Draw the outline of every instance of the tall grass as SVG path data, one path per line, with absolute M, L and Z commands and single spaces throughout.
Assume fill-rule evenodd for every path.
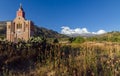
M 43 42 L 23 42 L 13 43 L 4 41 L 0 41 L 0 74 L 4 76 L 31 76 L 29 75 L 36 76 L 119 76 L 120 74 L 120 44 L 116 43 L 98 43 L 94 42 L 94 43 L 87 42 L 80 44 L 68 44 L 70 45 L 55 44 Z

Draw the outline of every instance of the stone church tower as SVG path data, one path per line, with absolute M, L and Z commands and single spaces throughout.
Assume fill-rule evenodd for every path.
M 19 40 L 20 38 L 20 40 L 24 40 L 27 41 L 32 35 L 33 37 L 34 31 L 34 26 L 33 22 L 25 19 L 25 13 L 22 7 L 22 5 L 20 5 L 20 7 L 17 12 L 16 14 L 16 18 L 12 21 L 11 22 L 7 22 L 7 26 L 6 37 L 8 38 L 6 38 L 8 41 L 15 42 Z

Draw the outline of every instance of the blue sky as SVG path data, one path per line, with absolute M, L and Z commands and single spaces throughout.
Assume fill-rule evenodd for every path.
M 120 31 L 120 0 L 0 0 L 0 21 L 9 20 L 13 20 L 16 16 L 16 12 L 18 9 L 21 2 L 23 7 L 23 8 L 26 14 L 26 19 L 31 20 L 37 25 L 41 26 L 42 27 L 48 28 L 56 31 L 61 32 L 61 30 L 64 28 L 60 28 L 64 26 L 71 28 L 70 29 L 82 28 L 86 28 L 88 32 L 95 32 L 102 29 L 108 32 L 109 31 Z

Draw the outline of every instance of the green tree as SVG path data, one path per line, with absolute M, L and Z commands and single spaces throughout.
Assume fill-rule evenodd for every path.
M 70 38 L 69 39 L 70 43 L 71 43 L 76 39 L 72 37 Z
M 58 39 L 56 37 L 53 41 L 53 43 L 59 43 Z

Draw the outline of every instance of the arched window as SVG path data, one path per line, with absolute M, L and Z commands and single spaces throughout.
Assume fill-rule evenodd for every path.
M 10 25 L 8 25 L 8 29 L 10 29 Z
M 22 24 L 20 24 L 20 29 L 22 29 Z
M 22 24 L 18 23 L 20 24 L 17 24 L 17 29 L 22 29 Z

